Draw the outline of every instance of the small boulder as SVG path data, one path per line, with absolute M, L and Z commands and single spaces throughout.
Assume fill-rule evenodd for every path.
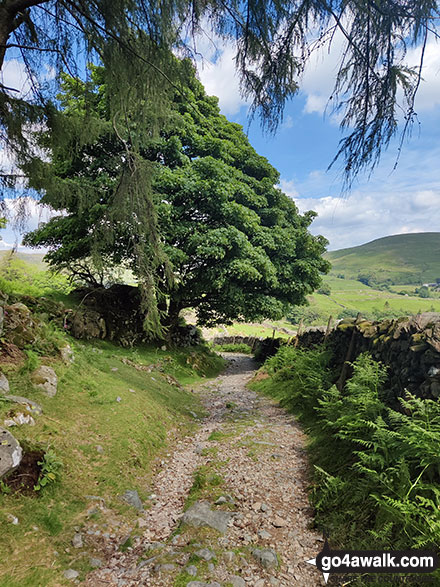
M 12 434 L 4 428 L 0 428 L 0 479 L 11 472 L 18 467 L 22 459 L 22 450 L 20 445 Z
M 127 490 L 121 497 L 121 499 L 130 505 L 134 507 L 139 511 L 144 511 L 143 505 L 141 501 L 137 491 L 135 490 Z
M 286 526 L 287 525 L 287 521 L 282 518 L 276 515 L 272 522 L 273 526 L 277 528 L 281 528 Z
M 8 378 L 7 380 L 6 376 L 2 373 L 0 371 L 0 393 L 4 394 L 8 394 L 10 390 Z
M 41 415 L 43 411 L 40 405 L 32 400 L 21 396 L 8 395 L 4 398 L 11 402 L 16 403 L 23 405 L 26 411 L 33 416 L 37 416 Z
M 20 412 L 20 413 L 15 414 L 13 417 L 8 419 L 4 421 L 5 426 L 9 427 L 16 426 L 20 426 L 26 424 L 33 426 L 35 425 L 35 421 L 31 415 L 29 414 L 24 414 Z
M 103 564 L 101 559 L 97 558 L 90 558 L 89 562 L 91 567 L 94 568 L 98 568 L 102 567 Z
M 83 542 L 82 535 L 79 533 L 75 533 L 75 534 L 72 540 L 72 546 L 75 548 L 82 548 L 83 546 Z
M 194 577 L 197 576 L 198 572 L 198 570 L 196 566 L 194 565 L 189 565 L 189 566 L 185 568 L 185 572 L 189 575 Z
M 50 367 L 42 365 L 31 374 L 31 380 L 35 387 L 41 389 L 50 397 L 54 397 L 57 392 L 57 376 L 54 370 Z
M 263 567 L 267 569 L 274 568 L 278 567 L 278 559 L 275 551 L 271 549 L 253 549 L 252 553 L 254 557 Z
M 221 511 L 213 511 L 207 502 L 195 502 L 185 513 L 182 517 L 182 522 L 194 527 L 209 527 L 215 529 L 221 533 L 225 533 L 227 531 L 229 522 L 235 515 L 234 513 Z
M 64 577 L 69 580 L 74 580 L 78 578 L 79 574 L 78 572 L 73 569 L 69 569 L 63 572 L 64 576 Z
M 203 548 L 195 552 L 195 555 L 202 559 L 206 561 L 209 561 L 215 558 L 216 554 L 206 548 Z
M 63 347 L 59 350 L 62 359 L 65 364 L 69 364 L 73 363 L 75 359 L 73 351 L 70 345 L 67 345 Z
M 242 578 L 238 576 L 232 576 L 229 581 L 233 587 L 246 587 L 246 583 L 243 578 Z

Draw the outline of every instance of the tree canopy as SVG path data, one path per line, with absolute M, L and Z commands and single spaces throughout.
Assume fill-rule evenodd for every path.
M 201 324 L 225 323 L 235 319 L 256 320 L 264 318 L 282 318 L 292 305 L 304 303 L 305 297 L 321 283 L 320 274 L 330 267 L 321 256 L 325 249 L 326 239 L 312 236 L 307 229 L 314 217 L 313 211 L 301 216 L 293 201 L 277 188 L 278 172 L 252 148 L 239 125 L 230 122 L 220 114 L 216 97 L 206 97 L 203 87 L 193 74 L 184 92 L 175 90 L 170 114 L 157 137 L 139 128 L 134 121 L 130 128 L 132 139 L 138 143 L 139 157 L 131 164 L 135 166 L 151 165 L 152 189 L 152 207 L 149 212 L 155 219 L 162 259 L 154 268 L 158 306 L 163 310 L 162 323 L 175 323 L 182 308 L 194 307 Z M 56 217 L 26 237 L 26 245 L 50 247 L 46 258 L 53 267 L 70 269 L 80 277 L 97 285 L 109 268 L 129 267 L 142 282 L 142 262 L 149 263 L 151 243 L 138 218 L 114 214 L 120 184 L 124 179 L 126 148 L 111 123 L 103 68 L 94 68 L 88 90 L 94 97 L 93 115 L 76 97 L 85 90 L 79 81 L 66 76 L 60 101 L 65 109 L 62 116 L 66 129 L 84 126 L 101 129 L 99 133 L 90 132 L 89 142 L 79 143 L 74 139 L 54 148 L 52 162 L 41 162 L 40 187 L 46 191 L 42 201 L 65 214 Z M 180 62 L 180 67 L 192 69 L 188 62 Z M 166 277 L 171 270 L 171 280 Z
M 48 66 L 57 74 L 63 69 L 75 75 L 82 71 L 87 60 L 104 63 L 106 68 L 113 112 L 123 120 L 127 101 L 148 99 L 160 106 L 166 105 L 170 88 L 186 83 L 172 66 L 171 51 L 195 55 L 200 33 L 214 34 L 235 46 L 237 67 L 243 95 L 251 100 L 253 113 L 259 112 L 266 127 L 273 131 L 280 122 L 285 102 L 294 95 L 300 86 L 301 75 L 313 52 L 320 47 L 329 47 L 337 32 L 344 40 L 330 103 L 342 114 L 342 127 L 346 134 L 335 157 L 343 161 L 346 177 L 349 181 L 362 169 L 376 165 L 382 150 L 397 132 L 399 116 L 403 117 L 403 134 L 407 132 L 415 118 L 414 99 L 421 80 L 424 50 L 429 35 L 437 36 L 439 5 L 435 0 L 280 0 L 269 2 L 258 0 L 212 2 L 176 0 L 157 1 L 115 0 L 0 0 L 0 69 L 6 56 L 18 56 L 26 65 L 31 83 L 31 98 L 21 97 L 10 88 L 0 87 L 0 121 L 3 137 L 21 160 L 28 157 L 30 145 L 23 130 L 23 123 L 43 123 L 48 115 L 48 99 L 53 96 L 57 84 L 47 81 Z M 418 67 L 410 67 L 406 60 L 407 48 L 421 44 L 421 57 Z M 158 123 L 154 116 L 147 124 Z M 5 181 L 14 179 L 4 174 Z

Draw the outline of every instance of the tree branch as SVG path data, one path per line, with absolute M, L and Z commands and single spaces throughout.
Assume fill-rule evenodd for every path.
M 6 10 L 12 14 L 20 12 L 34 6 L 49 2 L 49 0 L 7 0 L 5 6 Z

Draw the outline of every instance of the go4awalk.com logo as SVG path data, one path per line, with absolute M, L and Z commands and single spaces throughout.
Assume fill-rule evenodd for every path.
M 323 574 L 326 584 L 331 574 L 356 574 L 377 573 L 412 574 L 431 573 L 439 567 L 438 555 L 434 551 L 422 550 L 390 551 L 362 550 L 364 551 L 334 550 L 330 548 L 326 538 L 323 549 L 315 559 L 311 559 L 306 562 L 317 567 Z

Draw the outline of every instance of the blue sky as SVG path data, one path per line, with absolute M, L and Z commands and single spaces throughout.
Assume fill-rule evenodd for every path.
M 397 150 L 397 140 L 392 144 L 371 176 L 360 176 L 349 193 L 342 192 L 342 179 L 337 167 L 329 171 L 327 169 L 336 152 L 341 135 L 337 120 L 326 109 L 327 100 L 332 91 L 340 47 L 336 39 L 331 54 L 318 54 L 307 69 L 301 82 L 301 92 L 287 105 L 283 120 L 275 136 L 268 137 L 262 134 L 258 119 L 254 120 L 249 129 L 249 140 L 258 153 L 265 156 L 280 172 L 282 189 L 293 198 L 302 212 L 312 209 L 319 213 L 310 230 L 315 234 L 323 234 L 329 241 L 330 250 L 362 244 L 377 238 L 393 234 L 440 230 L 440 44 L 430 39 L 426 52 L 423 77 L 416 104 L 421 127 L 414 128 L 412 139 L 406 143 L 397 169 L 393 171 Z M 218 96 L 222 112 L 231 120 L 241 124 L 248 130 L 248 104 L 241 98 L 234 66 L 234 47 L 215 41 L 201 39 L 197 49 L 206 57 L 198 66 L 199 76 L 209 94 Z M 6 85 L 26 89 L 27 82 L 21 63 L 11 58 L 6 64 L 3 80 Z M 7 248 L 20 241 L 20 232 L 10 226 L 2 232 L 3 238 L 0 248 Z M 28 229 L 34 228 L 48 213 L 31 204 Z M 417 64 L 418 52 L 416 48 L 408 52 L 408 63 Z
M 434 40 L 430 40 L 426 51 L 423 77 L 416 104 L 420 125 L 415 126 L 410 140 L 406 142 L 397 169 L 393 171 L 397 154 L 398 140 L 394 141 L 371 176 L 361 175 L 348 193 L 342 191 L 342 178 L 338 167 L 326 171 L 336 152 L 341 135 L 338 122 L 326 109 L 327 99 L 332 92 L 339 49 L 337 41 L 331 54 L 319 54 L 307 70 L 301 83 L 301 91 L 287 106 L 282 124 L 274 137 L 263 136 L 257 119 L 252 123 L 248 134 L 252 145 L 280 171 L 282 189 L 294 199 L 301 211 L 312 209 L 318 212 L 318 217 L 311 226 L 312 233 L 322 234 L 330 241 L 329 250 L 358 245 L 391 234 L 440 230 L 440 45 Z M 233 62 L 234 52 L 232 47 L 222 47 L 216 44 L 216 51 L 199 66 L 199 75 L 208 93 L 219 97 L 222 112 L 231 120 L 248 128 L 247 117 L 248 105 L 241 99 Z M 415 49 L 408 52 L 408 63 L 416 65 L 420 51 Z M 203 54 L 209 56 L 210 43 L 200 48 Z

